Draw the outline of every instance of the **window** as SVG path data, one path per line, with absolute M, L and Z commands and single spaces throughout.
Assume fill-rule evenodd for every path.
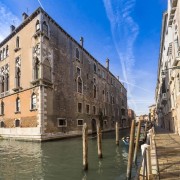
M 97 67 L 96 69 L 96 64 L 94 62 L 94 71 L 96 74 Z
M 76 59 L 80 60 L 79 59 L 79 50 L 80 49 L 76 48 Z
M 48 36 L 48 26 L 46 22 L 44 20 L 43 25 L 43 31 L 46 36 Z
M 89 114 L 90 114 L 90 106 L 88 105 L 86 105 L 86 113 Z
M 81 70 L 78 66 L 77 68 L 76 72 L 77 70 L 77 75 L 80 76 L 81 74 Z
M 67 127 L 67 120 L 64 118 L 58 118 L 58 127 Z
M 109 102 L 109 93 L 107 91 L 107 102 Z
M 97 90 L 95 85 L 94 84 L 93 91 L 93 97 L 96 98 L 97 96 Z
M 7 58 L 6 57 L 6 52 L 4 47 L 3 49 L 3 59 Z
M 16 100 L 16 112 L 20 112 L 20 99 L 19 96 Z
M 16 86 L 17 88 L 20 87 L 20 78 L 21 74 L 20 67 L 16 67 L 16 73 L 15 77 L 16 81 Z
M 20 121 L 21 120 L 17 119 L 15 121 L 15 127 L 20 127 Z
M 36 109 L 37 102 L 37 98 L 35 93 L 33 93 L 31 97 L 31 109 Z
M 4 80 L 4 76 L 2 76 L 1 79 L 1 93 L 5 92 L 4 91 L 4 84 L 5 84 Z
M 9 49 L 7 44 L 6 49 L 6 58 L 9 54 Z
M 1 50 L 0 53 L 0 60 L 3 60 L 3 54 Z
M 0 121 L 0 128 L 4 128 L 5 126 L 4 121 Z
M 79 93 L 82 93 L 83 89 L 82 79 L 79 77 L 78 76 L 77 83 L 77 89 Z
M 34 69 L 34 76 L 35 80 L 39 79 L 40 77 L 40 63 L 37 57 L 35 62 Z
M 107 120 L 104 120 L 104 124 L 106 127 L 107 123 Z
M 81 113 L 82 113 L 82 103 L 78 103 L 78 112 Z
M 96 114 L 96 108 L 97 107 L 93 106 L 93 114 Z
M 1 115 L 4 115 L 4 103 L 5 102 L 1 101 L 1 112 L 0 110 Z
M 104 102 L 105 100 L 105 90 L 102 91 L 103 97 Z
M 96 83 L 96 78 L 93 78 L 93 81 L 95 85 Z
M 16 40 L 16 48 L 19 48 L 20 46 L 19 41 L 19 37 L 17 35 Z
M 84 122 L 84 120 L 82 119 L 78 119 L 77 122 L 77 126 L 83 126 Z
M 8 91 L 9 89 L 9 74 L 6 74 L 5 79 L 5 91 Z
M 40 29 L 40 24 L 39 20 L 37 20 L 36 25 L 36 31 L 39 31 Z

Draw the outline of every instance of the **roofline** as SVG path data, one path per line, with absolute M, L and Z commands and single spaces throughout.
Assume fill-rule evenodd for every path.
M 52 18 L 49 14 L 40 7 L 39 7 L 29 16 L 14 30 L 1 42 L 0 43 L 0 47 L 1 47 L 15 35 L 25 26 L 40 13 L 44 13 L 49 19 L 51 19 L 52 22 L 63 32 L 74 42 L 88 55 L 97 63 L 102 66 L 102 68 L 112 75 L 120 84 L 125 90 L 127 93 L 127 89 L 124 86 L 120 81 L 120 79 L 119 81 L 115 75 L 114 75 L 109 71 L 96 59 L 85 49 L 69 34 Z

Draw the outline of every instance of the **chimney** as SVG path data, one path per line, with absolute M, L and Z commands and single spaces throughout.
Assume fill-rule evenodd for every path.
M 119 76 L 117 76 L 118 81 L 119 80 Z
M 84 42 L 84 38 L 82 36 L 80 39 L 80 43 L 83 48 Z
M 25 20 L 27 20 L 25 19 L 29 16 L 24 12 L 22 15 L 23 22 Z
M 15 30 L 15 26 L 13 25 L 11 25 L 10 28 L 10 32 L 13 32 Z
M 109 59 L 107 57 L 106 62 L 106 67 L 109 71 Z

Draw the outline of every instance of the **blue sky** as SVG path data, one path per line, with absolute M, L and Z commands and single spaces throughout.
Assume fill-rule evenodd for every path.
M 98 60 L 104 65 L 107 57 L 110 59 L 110 69 L 113 74 L 117 76 L 119 75 L 121 80 L 125 85 L 128 91 L 128 104 L 130 108 L 134 109 L 137 115 L 148 113 L 148 106 L 154 103 L 154 98 L 157 73 L 157 67 L 159 52 L 162 13 L 166 10 L 167 4 L 167 0 L 96 0 L 40 0 L 43 7 L 48 14 L 54 19 L 73 37 L 78 41 L 82 35 L 85 41 L 84 44 L 85 48 Z M 0 41 L 2 41 L 9 33 L 9 26 L 12 24 L 18 25 L 22 20 L 21 16 L 22 12 L 28 12 L 29 15 L 40 6 L 38 0 L 0 0 L 0 28 Z

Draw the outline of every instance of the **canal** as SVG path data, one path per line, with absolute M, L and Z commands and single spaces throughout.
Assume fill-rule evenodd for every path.
M 126 176 L 126 172 L 128 153 L 128 147 L 124 145 L 121 140 L 119 146 L 116 146 L 115 141 L 115 135 L 114 131 L 109 133 L 103 133 L 103 142 L 102 146 L 103 150 L 103 159 L 101 160 L 98 159 L 97 150 L 97 144 L 95 136 L 89 136 L 89 153 L 89 169 L 86 173 L 82 169 L 82 141 L 81 137 L 66 140 L 54 141 L 42 143 L 25 142 L 10 140 L 0 140 L 0 179 L 10 180 L 19 179 L 17 180 L 25 179 L 36 180 L 40 179 L 51 180 L 114 180 L 124 180 Z M 124 136 L 129 134 L 129 130 L 120 130 L 120 139 Z

